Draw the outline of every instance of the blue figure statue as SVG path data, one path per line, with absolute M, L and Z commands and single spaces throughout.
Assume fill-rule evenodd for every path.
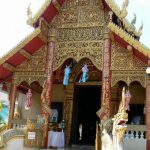
M 82 75 L 79 81 L 79 83 L 84 82 L 86 82 L 88 77 L 88 69 L 87 64 L 84 64 L 83 68 L 82 66 Z
M 66 85 L 64 86 L 68 85 L 69 78 L 70 72 L 70 67 L 66 65 L 66 67 L 64 71 L 64 74 L 63 85 Z

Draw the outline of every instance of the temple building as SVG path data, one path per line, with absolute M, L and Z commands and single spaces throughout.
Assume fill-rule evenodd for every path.
M 96 125 L 100 120 L 96 113 L 102 106 L 105 110 L 105 117 L 109 118 L 116 114 L 121 98 L 121 93 L 123 86 L 128 90 L 131 97 L 130 104 L 130 110 L 128 110 L 128 123 L 129 127 L 126 133 L 126 138 L 130 134 L 129 139 L 132 135 L 132 139 L 137 138 L 142 141 L 140 145 L 150 150 L 150 97 L 148 93 L 150 89 L 150 81 L 146 74 L 146 70 L 150 63 L 150 50 L 139 41 L 142 34 L 143 23 L 139 29 L 135 29 L 136 15 L 130 23 L 126 18 L 127 13 L 128 0 L 124 0 L 121 10 L 113 0 L 45 0 L 44 4 L 34 17 L 30 8 L 28 8 L 28 17 L 27 24 L 35 28 L 33 32 L 24 39 L 4 56 L 0 60 L 0 83 L 5 87 L 4 89 L 8 91 L 10 104 L 8 124 L 6 134 L 17 128 L 22 128 L 27 126 L 31 135 L 27 137 L 21 136 L 25 140 L 25 145 L 33 147 L 33 146 L 46 147 L 48 142 L 48 131 L 53 129 L 58 130 L 63 122 L 63 129 L 65 137 L 65 146 L 82 144 L 85 145 L 95 145 Z M 33 125 L 38 117 L 44 117 L 44 128 L 39 128 Z M 33 129 L 39 136 L 38 142 L 33 142 L 27 141 L 35 137 L 32 130 Z M 7 143 L 12 138 L 10 133 L 5 139 Z M 12 135 L 14 138 L 14 133 L 21 134 L 22 132 L 15 131 Z M 87 74 L 83 80 L 81 79 L 85 72 Z M 36 130 L 42 130 L 43 135 Z M 62 82 L 66 76 L 66 83 Z M 68 72 L 65 70 L 68 66 Z

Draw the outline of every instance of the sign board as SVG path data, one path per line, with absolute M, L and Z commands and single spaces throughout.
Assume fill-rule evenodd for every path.
M 28 139 L 31 140 L 35 140 L 36 136 L 36 132 L 28 132 Z

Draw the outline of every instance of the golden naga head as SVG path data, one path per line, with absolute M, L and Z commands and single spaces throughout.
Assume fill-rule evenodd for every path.
M 113 120 L 113 132 L 112 130 L 113 135 L 119 135 L 119 142 L 121 142 L 124 136 L 124 134 L 126 130 L 127 126 L 126 123 L 128 120 L 128 114 L 126 113 L 126 109 L 125 100 L 126 102 L 125 95 L 125 86 L 122 91 L 122 98 L 121 103 L 120 103 L 118 112 L 114 117 L 112 120 Z

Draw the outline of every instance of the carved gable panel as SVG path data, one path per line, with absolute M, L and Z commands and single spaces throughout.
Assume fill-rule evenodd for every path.
M 62 28 L 81 27 L 100 26 L 103 26 L 104 20 L 104 12 L 102 2 L 97 0 L 81 0 L 75 1 L 69 0 L 65 2 L 64 7 L 62 7 L 62 9 L 60 13 L 55 19 L 55 23 L 58 28 Z
M 66 0 L 65 5 L 64 3 L 64 8 L 72 7 L 83 6 L 94 6 L 99 5 L 100 2 L 101 4 L 101 0 L 99 3 L 99 0 Z
M 61 11 L 55 19 L 54 19 L 52 24 L 56 27 L 57 31 L 55 56 L 54 65 L 54 70 L 56 70 L 66 59 L 71 58 L 76 59 L 74 60 L 78 61 L 83 58 L 89 58 L 98 69 L 101 70 L 102 66 L 102 59 L 103 41 L 103 37 L 104 13 L 103 6 L 101 0 L 71 0 L 67 0 L 64 4 Z
M 81 60 L 83 58 L 89 58 L 98 69 L 101 70 L 102 66 L 102 55 L 103 43 L 101 42 L 76 42 L 74 43 L 67 43 L 63 44 L 62 42 L 62 45 L 65 45 L 60 48 L 58 47 L 61 47 L 57 44 L 56 48 L 54 64 L 54 70 L 56 70 L 65 60 L 69 58 L 73 58 L 77 61 Z
M 146 69 L 146 65 L 136 57 L 130 52 L 126 49 L 122 47 L 122 46 L 115 42 L 113 42 L 112 45 L 112 57 L 111 70 L 144 70 Z
M 35 71 L 44 71 L 46 58 L 46 51 L 45 47 L 43 47 L 40 49 L 32 55 L 30 59 L 28 59 L 19 66 L 17 67 L 16 71 L 28 72 L 30 71 L 34 72 Z

